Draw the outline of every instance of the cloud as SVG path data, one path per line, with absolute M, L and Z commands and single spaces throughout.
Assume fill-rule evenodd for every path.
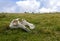
M 46 8 L 42 7 L 43 8 L 39 9 L 39 12 L 42 13 L 47 13 L 52 12 L 56 12 L 56 10 L 50 8 Z
M 27 0 L 23 1 L 20 1 L 16 2 L 17 6 L 21 8 L 18 8 L 24 10 L 21 12 L 26 12 L 24 11 L 29 12 L 36 12 L 36 10 L 38 10 L 40 6 L 40 3 L 38 1 L 34 0 Z
M 38 11 L 42 13 L 47 12 L 45 13 L 50 12 L 59 12 L 60 10 L 60 0 L 47 0 L 49 1 L 45 0 L 43 4 L 45 5 L 41 6 L 43 7 L 38 10 Z
M 11 7 L 7 7 L 3 8 L 3 10 L 1 11 L 8 12 L 15 12 L 16 8 L 17 7 L 13 6 Z
M 29 12 L 42 12 L 40 13 L 49 12 L 56 12 L 60 11 L 59 7 L 60 9 L 60 0 L 37 0 L 39 1 L 33 0 L 26 0 L 24 1 L 20 1 L 16 2 L 17 6 L 21 8 L 18 8 L 21 10 L 19 11 L 26 12 L 24 11 Z
M 49 12 L 47 13 L 52 12 L 60 12 L 60 0 L 23 0 L 15 1 L 17 0 L 13 1 L 15 0 L 11 1 L 13 0 L 8 1 L 8 0 L 7 1 L 3 0 L 0 0 L 0 12 L 39 12 L 44 13 L 45 11 L 45 13 Z
M 15 2 L 14 2 L 10 0 L 0 0 L 0 12 L 14 12 L 15 10 L 15 6 L 16 6 Z M 14 9 L 14 10 L 13 11 L 13 9 Z

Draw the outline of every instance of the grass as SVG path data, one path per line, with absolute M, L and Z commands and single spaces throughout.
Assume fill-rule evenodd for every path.
M 58 13 L 54 13 L 56 14 L 0 14 L 0 41 L 60 41 L 60 14 Z M 9 23 L 10 23 L 12 19 L 15 19 L 13 18 L 18 18 L 23 19 L 21 18 L 25 19 L 30 22 L 34 24 L 36 27 L 34 30 L 30 30 L 33 32 L 29 33 L 28 33 L 24 31 L 21 29 L 6 29 L 9 27 Z

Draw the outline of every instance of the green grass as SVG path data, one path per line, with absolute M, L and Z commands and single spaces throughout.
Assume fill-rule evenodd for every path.
M 0 14 L 0 41 L 60 41 L 60 13 L 56 13 L 54 14 Z M 20 29 L 6 29 L 9 27 L 9 23 L 10 23 L 12 19 L 15 19 L 13 18 L 18 18 L 23 19 L 21 18 L 25 19 L 30 22 L 34 24 L 35 25 L 35 29 L 30 31 L 33 31 L 29 33 L 24 31 Z

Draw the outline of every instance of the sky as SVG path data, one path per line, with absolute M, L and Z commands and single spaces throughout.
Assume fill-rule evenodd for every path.
M 34 12 L 39 13 L 37 12 L 43 13 L 56 12 L 60 12 L 60 0 L 0 0 L 0 12 L 10 12 L 15 13 L 15 12 L 19 13 L 22 12 L 20 13 L 27 12 Z

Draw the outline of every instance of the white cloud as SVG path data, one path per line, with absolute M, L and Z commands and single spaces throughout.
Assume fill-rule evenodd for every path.
M 39 9 L 39 12 L 43 13 L 46 12 L 46 13 L 49 12 L 56 12 L 60 11 L 59 9 L 60 5 L 60 1 L 58 0 L 48 0 L 48 3 L 47 0 L 45 0 L 47 4 L 46 3 L 45 8 L 43 5 L 43 7 Z
M 47 13 L 47 12 L 57 12 L 60 11 L 60 0 L 38 0 L 38 1 L 37 0 L 23 0 L 23 1 L 20 0 L 20 1 L 13 2 L 11 1 L 11 2 L 10 1 L 7 1 L 7 2 L 4 1 L 4 2 L 2 1 L 2 2 L 0 2 L 2 4 L 0 4 L 0 11 L 1 11 L 1 7 L 3 12 L 25 12 L 26 11 L 26 12 L 41 12 L 41 13 L 44 13 L 44 12 Z M 3 4 L 3 3 L 5 3 Z M 4 5 L 5 4 L 5 5 Z
M 43 8 L 39 9 L 39 12 L 42 13 L 47 13 L 52 12 L 56 12 L 56 10 L 50 8 L 46 8 L 42 7 Z
M 47 3 L 48 7 L 49 8 L 57 10 L 59 9 L 58 6 L 60 6 L 60 0 L 49 0 L 49 1 L 48 5 Z
M 40 3 L 35 0 L 27 0 L 23 1 L 20 1 L 16 2 L 17 6 L 21 7 L 19 8 L 23 10 L 23 12 L 27 11 L 28 12 L 34 12 L 39 9 L 40 5 Z
M 15 12 L 16 7 L 14 6 L 12 7 L 4 7 L 2 11 L 3 13 L 3 11 L 6 12 Z
M 60 7 L 60 1 L 59 0 L 49 0 L 47 1 L 47 0 L 42 0 L 43 1 L 43 3 L 41 3 L 41 0 L 40 3 L 37 1 L 36 0 L 25 0 L 25 1 L 19 1 L 15 3 L 17 4 L 18 7 L 21 7 L 19 9 L 23 9 L 19 11 L 21 11 L 24 12 L 27 11 L 27 12 L 43 12 L 44 13 L 44 12 L 57 12 L 59 8 L 58 7 Z M 45 4 L 45 7 L 43 5 L 42 8 L 40 8 L 40 5 L 43 4 L 43 3 Z M 46 2 L 44 3 L 44 1 Z M 46 5 L 45 3 L 47 3 Z

